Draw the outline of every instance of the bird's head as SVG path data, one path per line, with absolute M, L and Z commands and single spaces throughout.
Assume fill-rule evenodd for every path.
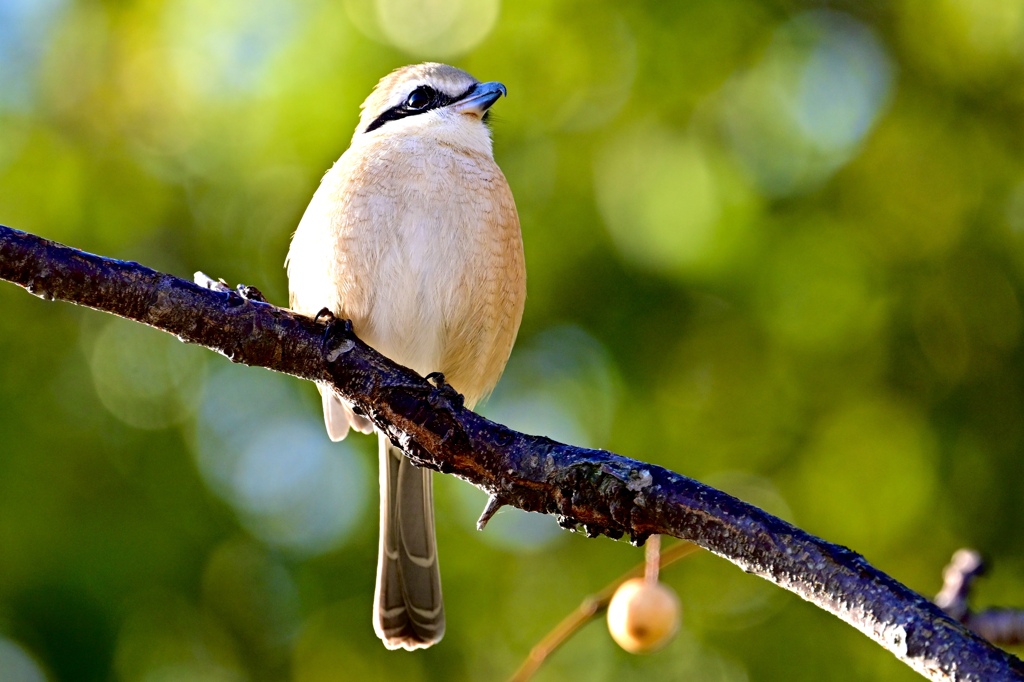
M 464 71 L 440 63 L 426 63 L 399 68 L 383 78 L 362 105 L 362 113 L 352 143 L 373 137 L 396 136 L 435 140 L 442 143 L 491 154 L 491 141 L 486 119 L 490 106 L 501 96 L 507 93 L 503 84 L 495 82 L 481 83 Z

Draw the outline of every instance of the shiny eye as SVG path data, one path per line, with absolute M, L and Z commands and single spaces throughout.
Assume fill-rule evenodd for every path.
M 405 104 L 406 108 L 417 111 L 425 109 L 434 99 L 435 91 L 427 86 L 422 86 L 415 89 L 408 97 Z

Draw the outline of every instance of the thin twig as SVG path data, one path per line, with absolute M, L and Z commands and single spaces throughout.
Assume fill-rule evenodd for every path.
M 960 549 L 955 553 L 943 572 L 944 584 L 942 589 L 935 599 L 935 603 L 947 613 L 992 643 L 1005 646 L 1024 644 L 1024 609 L 1014 608 L 992 608 L 973 613 L 969 605 L 970 592 L 977 578 L 984 574 L 987 567 L 980 553 L 971 549 Z

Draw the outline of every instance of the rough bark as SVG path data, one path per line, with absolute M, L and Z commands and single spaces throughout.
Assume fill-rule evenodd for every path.
M 651 534 L 665 534 L 690 541 L 810 601 L 863 632 L 921 674 L 933 680 L 1024 680 L 1024 663 L 988 643 L 920 595 L 869 565 L 861 555 L 813 536 L 742 501 L 672 471 L 604 451 L 581 448 L 516 432 L 463 408 L 456 396 L 381 356 L 356 338 L 344 324 L 325 325 L 271 305 L 212 290 L 132 263 L 97 257 L 0 225 L 0 276 L 41 297 L 72 302 L 141 322 L 216 351 L 236 362 L 271 369 L 314 381 L 331 384 L 393 438 L 417 464 L 465 479 L 492 495 L 491 512 L 499 503 L 556 516 L 561 526 L 594 536 L 629 537 L 638 544 Z

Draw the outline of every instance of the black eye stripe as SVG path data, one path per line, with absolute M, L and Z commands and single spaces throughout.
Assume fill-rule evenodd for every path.
M 455 96 L 448 95 L 427 86 L 419 86 L 407 95 L 401 104 L 395 106 L 385 111 L 370 123 L 363 132 L 368 133 L 381 127 L 387 122 L 427 112 L 439 108 L 447 106 L 468 96 L 475 89 L 476 83 L 460 94 Z M 419 108 L 409 108 L 410 99 L 414 93 L 428 93 L 431 98 L 427 105 Z

